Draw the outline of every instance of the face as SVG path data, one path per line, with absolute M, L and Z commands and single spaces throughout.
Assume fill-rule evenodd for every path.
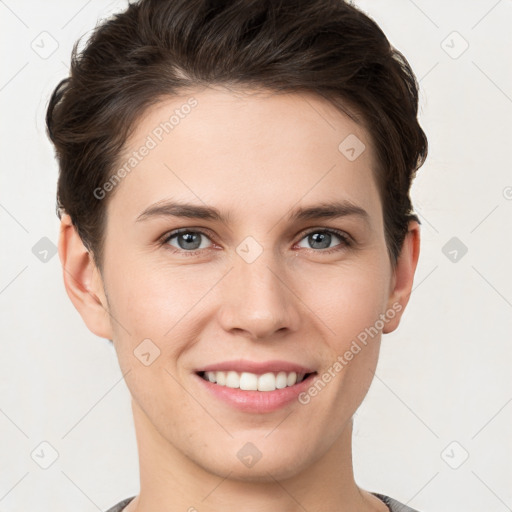
M 282 95 L 211 88 L 163 101 L 146 112 L 138 124 L 119 167 L 138 151 L 137 163 L 115 188 L 108 203 L 103 282 L 108 300 L 111 334 L 131 396 L 138 424 L 165 455 L 181 457 L 214 474 L 240 479 L 286 478 L 311 466 L 334 449 L 369 388 L 377 361 L 381 332 L 395 328 L 401 307 L 393 293 L 396 279 L 386 248 L 381 201 L 376 184 L 374 150 L 367 132 L 320 97 L 298 93 Z M 180 113 L 167 133 L 161 126 L 177 109 Z M 356 151 L 338 146 L 349 136 Z

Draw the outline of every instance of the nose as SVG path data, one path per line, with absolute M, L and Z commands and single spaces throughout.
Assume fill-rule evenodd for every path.
M 287 331 L 292 332 L 298 330 L 301 317 L 299 309 L 300 301 L 293 290 L 291 280 L 290 271 L 277 264 L 268 251 L 264 251 L 255 262 L 248 263 L 242 259 L 235 260 L 234 267 L 226 278 L 222 282 L 222 288 L 220 292 L 223 297 L 219 315 L 221 325 L 226 332 L 243 333 L 247 338 L 263 340 L 275 337 L 279 332 L 281 336 Z

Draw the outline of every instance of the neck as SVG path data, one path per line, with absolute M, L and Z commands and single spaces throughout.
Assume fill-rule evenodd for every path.
M 274 478 L 268 471 L 264 481 L 246 481 L 229 478 L 230 469 L 226 468 L 225 474 L 214 474 L 197 464 L 159 434 L 141 409 L 132 401 L 140 465 L 140 494 L 126 507 L 125 512 L 147 512 L 158 510 L 197 512 L 234 512 L 242 509 L 246 512 L 274 512 L 278 510 L 285 512 L 321 511 L 352 512 L 386 511 L 387 507 L 375 497 L 358 488 L 354 480 L 352 464 L 352 419 L 348 422 L 335 443 L 308 468 L 285 479 Z

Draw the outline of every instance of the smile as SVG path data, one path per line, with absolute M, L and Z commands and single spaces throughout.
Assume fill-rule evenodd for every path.
M 274 361 L 262 363 L 247 361 L 230 361 L 222 363 L 215 364 L 196 370 L 194 374 L 201 393 L 206 393 L 206 400 L 212 399 L 217 403 L 223 403 L 229 407 L 242 412 L 259 414 L 272 412 L 293 404 L 298 404 L 297 397 L 313 384 L 318 372 L 308 367 L 282 361 Z

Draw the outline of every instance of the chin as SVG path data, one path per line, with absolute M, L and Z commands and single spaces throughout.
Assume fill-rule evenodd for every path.
M 253 467 L 241 467 L 244 465 L 232 465 L 226 464 L 225 466 L 216 468 L 215 474 L 223 478 L 228 475 L 229 480 L 251 483 L 275 483 L 276 480 L 280 481 L 292 478 L 300 472 L 300 466 L 291 464 L 283 464 L 282 461 L 264 461 L 262 457 Z M 301 460 L 302 464 L 304 464 L 304 460 Z
M 202 453 L 193 458 L 197 464 L 203 467 L 206 471 L 219 477 L 241 482 L 250 482 L 273 483 L 291 478 L 303 471 L 312 463 L 302 444 L 292 451 L 288 445 L 284 444 L 277 445 L 270 443 L 259 451 L 250 441 L 241 445 L 237 440 L 235 449 L 227 448 L 216 454 L 209 453 L 207 458 Z

